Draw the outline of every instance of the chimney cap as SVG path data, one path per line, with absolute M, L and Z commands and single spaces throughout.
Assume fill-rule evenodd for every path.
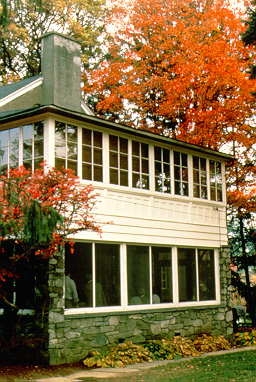
M 68 39 L 81 45 L 81 42 L 79 41 L 75 38 L 58 32 L 54 31 L 51 31 L 47 32 L 40 36 L 39 39 L 42 39 L 50 35 L 54 35 L 59 36 L 63 38 Z

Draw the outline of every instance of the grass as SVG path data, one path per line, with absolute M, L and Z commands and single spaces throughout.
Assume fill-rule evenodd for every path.
M 165 366 L 161 366 L 150 370 L 137 372 L 132 375 L 126 375 L 124 379 L 127 382 L 180 382 L 256 382 L 256 350 L 251 350 L 249 351 L 243 351 L 229 354 L 195 358 L 191 360 L 179 362 L 168 362 Z M 116 379 L 106 379 L 109 381 L 116 381 Z

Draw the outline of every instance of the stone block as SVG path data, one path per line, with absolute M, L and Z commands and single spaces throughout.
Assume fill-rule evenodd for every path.
M 159 335 L 161 332 L 161 326 L 158 324 L 152 324 L 150 327 L 151 333 L 154 335 Z
M 112 325 L 117 326 L 119 324 L 119 320 L 118 317 L 114 316 L 113 316 L 109 318 L 109 325 Z
M 221 321 L 222 321 L 226 318 L 225 317 L 224 313 L 218 313 L 216 316 L 216 320 Z
M 233 312 L 232 311 L 228 311 L 226 314 L 226 321 L 229 322 L 233 321 Z
M 65 334 L 65 335 L 67 339 L 70 339 L 77 338 L 81 337 L 81 334 L 78 332 L 70 331 Z
M 202 319 L 197 319 L 193 321 L 193 326 L 196 327 L 200 327 L 204 324 L 203 323 Z
M 127 319 L 126 326 L 128 330 L 132 330 L 136 327 L 138 327 L 138 320 L 133 320 L 129 319 L 128 321 Z M 142 321 L 140 320 L 139 320 L 140 322 Z
M 97 334 L 92 342 L 92 346 L 95 347 L 99 347 L 106 346 L 108 343 L 108 339 L 105 334 L 100 333 L 98 334 Z

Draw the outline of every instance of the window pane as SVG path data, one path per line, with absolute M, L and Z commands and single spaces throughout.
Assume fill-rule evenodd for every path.
M 161 148 L 160 147 L 156 147 L 154 148 L 155 152 L 155 160 L 157 161 L 161 161 Z
M 94 164 L 102 164 L 102 150 L 100 149 L 94 149 Z
M 75 175 L 77 175 L 77 162 L 75 161 L 68 160 L 67 163 L 67 168 L 73 170 Z
M 139 148 L 139 142 L 132 141 L 132 155 L 139 156 L 140 153 Z
M 118 151 L 118 137 L 116 136 L 110 135 L 109 138 L 109 142 L 110 150 L 114 151 Z
M 170 163 L 170 151 L 166 149 L 163 149 L 163 161 L 166 163 Z
M 120 152 L 124 153 L 128 153 L 128 140 L 123 138 L 120 138 Z
M 0 163 L 3 164 L 7 164 L 8 162 L 8 148 L 6 147 L 0 147 Z
M 65 140 L 65 123 L 59 122 L 56 121 L 55 124 L 55 139 Z
M 82 178 L 88 180 L 92 180 L 92 170 L 91 165 L 87 164 L 89 165 L 83 164 L 82 169 Z
M 116 168 L 118 168 L 118 154 L 116 153 L 110 152 L 110 166 Z
M 178 267 L 179 289 L 179 302 L 192 301 L 197 301 L 196 280 L 196 270 L 195 253 L 195 249 L 183 248 L 178 248 Z
M 32 140 L 30 141 L 23 142 L 23 159 L 33 158 L 32 157 Z
M 141 145 L 141 154 L 143 158 L 148 158 L 148 145 L 143 143 Z
M 82 149 L 82 161 L 91 163 L 91 147 L 83 146 Z
M 70 141 L 77 142 L 77 127 L 73 126 L 67 125 L 67 140 Z
M 139 158 L 133 157 L 132 163 L 133 169 L 133 171 L 138 172 L 140 171 L 140 165 Z
M 97 181 L 102 182 L 102 167 L 96 166 L 94 166 L 94 180 Z
M 176 165 L 180 165 L 180 153 L 178 152 L 174 152 L 174 164 Z
M 110 169 L 110 183 L 113 184 L 118 184 L 118 170 Z
M 73 279 L 75 283 L 78 295 L 79 301 L 79 307 L 92 307 L 92 289 L 89 285 L 93 283 L 89 281 L 92 279 L 92 245 L 89 243 L 76 242 L 74 245 L 74 253 L 70 253 L 70 246 L 66 243 L 65 250 L 65 266 L 66 274 L 69 273 L 71 274 L 71 279 Z M 65 306 L 68 307 L 75 307 L 74 301 L 66 301 Z
M 83 128 L 82 131 L 82 143 L 84 144 L 91 145 L 91 130 L 90 130 Z
M 32 125 L 27 125 L 23 126 L 23 141 L 28 140 L 32 140 L 33 136 L 34 128 L 33 130 L 33 125 L 31 124 Z
M 121 169 L 125 169 L 128 170 L 128 156 L 126 155 L 120 155 L 120 167 Z
M 128 305 L 150 304 L 149 273 L 149 246 L 139 246 L 127 245 L 127 268 L 128 290 Z
M 102 133 L 100 132 L 94 131 L 94 146 L 97 147 L 102 148 Z
M 124 186 L 128 186 L 128 172 L 122 171 L 120 173 L 120 185 Z
M 153 279 L 153 290 L 152 303 L 167 303 L 173 301 L 172 292 L 172 257 L 171 248 L 152 247 L 152 257 Z
M 142 173 L 148 173 L 149 171 L 148 164 L 148 160 L 144 159 L 142 159 Z
M 34 138 L 35 140 L 40 139 L 44 138 L 43 137 L 44 126 L 44 122 L 42 121 L 38 122 L 37 121 L 34 125 Z
M 77 160 L 77 144 L 68 142 L 68 154 L 67 154 L 69 159 Z
M 44 158 L 43 157 L 43 141 L 39 140 L 41 141 L 36 141 L 34 145 L 34 156 L 35 158 L 40 157 Z
M 214 251 L 210 250 L 200 249 L 198 252 L 199 277 L 199 301 L 213 300 L 217 299 L 216 298 L 215 289 L 215 278 L 214 255 Z
M 96 252 L 96 306 L 116 306 L 120 305 L 120 262 L 119 245 L 111 244 L 95 244 Z

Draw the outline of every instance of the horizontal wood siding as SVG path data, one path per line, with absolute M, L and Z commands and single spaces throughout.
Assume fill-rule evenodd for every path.
M 153 195 L 142 195 L 142 193 L 129 193 L 119 192 L 106 189 L 102 190 L 95 190 L 100 194 L 95 211 L 97 214 L 97 219 L 103 222 L 107 222 L 112 221 L 113 224 L 108 224 L 103 226 L 103 234 L 101 240 L 124 242 L 145 243 L 186 246 L 212 247 L 217 248 L 227 244 L 226 209 L 223 204 L 196 201 L 191 199 L 175 200 L 168 196 L 166 198 Z M 92 239 L 92 233 L 86 232 L 80 238 L 87 239 Z M 93 235 L 95 240 L 99 240 L 99 235 Z

